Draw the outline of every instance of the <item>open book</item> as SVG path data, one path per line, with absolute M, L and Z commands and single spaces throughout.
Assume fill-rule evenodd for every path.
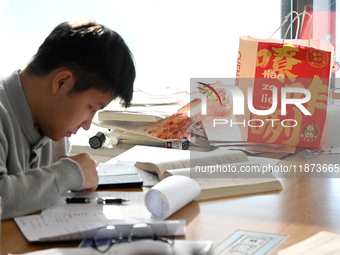
M 258 161 L 249 161 L 247 155 L 241 151 L 225 150 L 219 150 L 207 152 L 176 153 L 176 157 L 171 157 L 165 158 L 157 155 L 173 155 L 163 148 L 153 149 L 153 153 L 155 159 L 151 161 L 141 160 L 137 161 L 135 166 L 140 169 L 156 173 L 160 180 L 173 175 L 182 175 L 187 176 L 195 180 L 200 184 L 201 190 L 201 195 L 196 199 L 205 199 L 229 196 L 248 194 L 282 189 L 281 183 L 270 172 L 270 166 L 264 163 L 260 157 Z M 155 153 L 157 149 L 159 153 Z

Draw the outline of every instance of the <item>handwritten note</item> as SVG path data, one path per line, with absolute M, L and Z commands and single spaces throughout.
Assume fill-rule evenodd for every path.
M 104 191 L 100 192 L 73 192 L 65 193 L 56 200 L 52 205 L 41 212 L 42 215 L 46 215 L 59 214 L 71 212 L 71 213 L 92 212 L 102 212 L 107 219 L 116 220 L 135 221 L 148 219 L 151 217 L 151 213 L 146 209 L 144 202 L 146 191 L 140 192 L 107 192 Z M 85 197 L 94 199 L 100 197 L 108 197 L 123 198 L 129 200 L 129 202 L 125 204 L 117 205 L 108 205 L 98 204 L 94 201 L 89 204 L 67 204 L 65 200 L 68 197 L 72 197 L 74 196 L 81 197 Z
M 30 242 L 36 242 L 40 241 L 44 239 L 47 240 L 52 239 L 56 236 L 63 236 L 62 240 L 81 240 L 84 236 L 84 232 L 92 230 L 104 226 L 110 223 L 110 222 L 105 216 L 102 212 L 85 212 L 81 213 L 78 212 L 74 213 L 70 213 L 47 215 L 34 215 L 28 216 L 18 217 L 14 219 L 16 223 L 22 232 L 26 239 Z M 67 234 L 73 234 L 73 236 L 67 236 Z
M 93 238 L 98 228 L 108 225 L 115 225 L 124 236 L 127 236 L 135 222 L 127 222 L 107 219 L 103 213 L 99 212 L 85 212 L 81 213 L 77 212 L 78 213 L 70 213 L 46 215 L 35 215 L 19 217 L 14 219 L 16 223 L 27 240 L 31 242 L 58 241 L 79 240 L 87 238 Z M 161 236 L 176 235 L 185 235 L 185 228 L 186 224 L 185 220 L 159 221 L 154 221 L 150 219 L 145 219 L 144 223 L 148 223 L 152 226 L 153 233 Z

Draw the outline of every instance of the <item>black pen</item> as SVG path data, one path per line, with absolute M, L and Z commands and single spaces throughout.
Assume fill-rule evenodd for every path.
M 129 201 L 129 200 L 121 198 L 115 198 L 107 197 L 103 197 L 101 198 L 97 198 L 97 203 L 102 204 L 121 204 Z
M 103 198 L 98 198 L 94 200 L 96 200 L 98 204 L 121 204 L 129 201 L 129 200 L 121 198 L 101 197 Z M 70 198 L 66 198 L 66 203 L 90 203 L 92 199 L 90 198 L 76 197 L 72 197 Z
M 90 198 L 76 197 L 72 197 L 70 198 L 66 198 L 66 203 L 90 203 L 91 201 L 91 199 Z

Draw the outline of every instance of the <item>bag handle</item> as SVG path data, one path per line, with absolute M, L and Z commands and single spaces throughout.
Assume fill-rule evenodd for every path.
M 286 31 L 285 35 L 283 39 L 283 43 L 282 41 L 283 44 L 285 40 L 289 30 L 290 30 L 290 29 L 292 25 L 295 21 L 297 19 L 298 19 L 298 21 L 300 16 L 305 14 L 309 15 L 311 19 L 311 23 L 310 28 L 308 42 L 308 47 L 310 47 L 311 31 L 312 33 L 313 23 L 313 19 L 311 14 L 307 12 L 304 11 L 304 12 L 299 13 L 291 22 L 287 30 Z M 299 25 L 298 24 L 296 35 L 297 38 L 297 33 L 299 30 Z M 299 24 L 299 22 L 297 23 Z M 297 39 L 296 37 L 295 39 Z
M 297 28 L 295 36 L 295 41 L 297 38 L 298 32 L 300 28 L 300 16 L 306 14 L 310 16 L 311 20 L 311 24 L 309 33 L 308 46 L 309 48 L 310 46 L 310 42 L 312 29 L 313 25 L 313 21 L 312 17 L 310 13 L 304 11 L 304 12 L 299 13 L 295 11 L 291 11 L 285 18 L 281 25 L 280 26 L 269 38 L 270 40 L 274 34 L 280 29 L 281 29 L 288 20 L 289 17 L 294 13 L 296 14 L 295 18 L 292 20 L 287 29 L 282 42 L 283 44 L 285 40 L 290 29 L 292 25 L 295 21 L 297 19 L 298 21 Z
M 297 15 L 295 18 L 296 19 L 297 17 L 298 21 L 298 28 L 299 28 L 300 23 L 299 14 L 297 11 L 291 11 L 290 14 L 289 12 L 280 26 L 269 38 L 270 40 L 274 34 L 281 29 L 288 20 L 288 19 L 293 13 Z M 288 31 L 289 29 L 292 24 L 292 22 L 287 29 Z M 296 31 L 295 39 L 296 39 L 298 34 Z M 299 29 L 297 29 L 298 32 Z

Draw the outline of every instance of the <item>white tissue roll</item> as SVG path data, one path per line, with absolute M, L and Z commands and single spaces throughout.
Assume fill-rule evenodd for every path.
M 199 196 L 201 191 L 200 186 L 196 181 L 188 177 L 184 176 L 171 176 L 164 179 L 148 191 L 145 197 L 145 204 L 148 209 L 156 218 L 164 220 L 177 211 L 193 200 Z
M 329 105 L 327 109 L 326 121 L 321 139 L 321 147 L 325 148 L 326 147 L 339 147 L 340 145 L 340 135 L 338 134 L 340 126 L 340 107 L 333 105 Z

